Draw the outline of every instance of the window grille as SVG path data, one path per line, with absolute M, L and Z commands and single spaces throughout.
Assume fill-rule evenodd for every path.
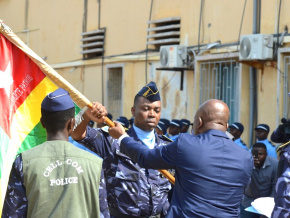
M 115 68 L 108 68 L 107 90 L 107 103 L 106 108 L 110 109 L 109 110 L 108 113 L 110 113 L 113 115 L 113 119 L 115 119 L 121 115 L 122 115 L 122 78 L 123 72 L 122 67 L 117 67 Z
M 288 94 L 290 91 L 289 86 L 290 88 L 290 80 L 289 82 L 290 74 L 290 57 L 288 53 L 288 57 L 286 54 L 284 57 L 284 73 L 282 73 L 283 77 L 283 118 L 284 118 L 288 119 L 290 114 L 289 112 L 290 108 L 290 103 L 289 99 Z
M 234 60 L 224 60 L 226 61 L 207 62 L 203 62 L 200 64 L 201 68 L 200 72 L 200 104 L 210 99 L 218 99 L 223 101 L 229 106 L 230 112 L 230 118 L 229 123 L 236 122 L 238 120 L 239 106 L 239 82 L 238 84 L 239 63 Z

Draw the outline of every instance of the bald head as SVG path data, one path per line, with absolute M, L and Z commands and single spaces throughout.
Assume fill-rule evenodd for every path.
M 228 126 L 229 113 L 229 109 L 228 107 L 223 101 L 215 99 L 210 99 L 202 104 L 199 108 L 195 115 L 193 126 L 194 133 L 195 135 L 206 132 L 207 131 L 211 129 L 215 129 L 220 130 L 225 132 L 227 130 Z

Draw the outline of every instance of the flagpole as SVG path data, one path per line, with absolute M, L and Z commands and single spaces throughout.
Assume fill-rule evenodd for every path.
M 90 101 L 66 80 L 60 75 L 50 66 L 34 52 L 23 42 L 18 38 L 8 26 L 4 24 L 2 20 L 0 20 L 0 32 L 11 42 L 20 49 L 27 55 L 31 58 L 33 62 L 37 65 L 48 78 L 54 82 L 57 86 L 62 88 L 69 92 L 72 99 L 78 106 L 82 108 L 86 106 L 90 107 L 90 109 L 93 105 Z M 160 173 L 165 177 L 173 184 L 175 183 L 175 179 L 168 171 L 164 170 L 159 170 Z M 115 126 L 115 124 L 107 117 L 105 117 L 105 122 L 111 127 Z

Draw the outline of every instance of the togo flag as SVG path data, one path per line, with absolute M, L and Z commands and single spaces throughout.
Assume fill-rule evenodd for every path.
M 10 173 L 11 167 L 16 155 L 21 152 L 40 144 L 46 140 L 46 132 L 42 127 L 40 122 L 41 112 L 41 103 L 46 95 L 60 87 L 68 91 L 74 102 L 81 108 L 92 104 L 87 99 L 58 74 L 46 63 L 30 49 L 0 20 L 0 195 L 1 199 L 0 210 L 1 215 L 2 208 Z

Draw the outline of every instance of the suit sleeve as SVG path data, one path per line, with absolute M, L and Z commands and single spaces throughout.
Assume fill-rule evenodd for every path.
M 11 171 L 7 189 L 2 212 L 2 217 L 25 217 L 27 216 L 27 212 L 28 202 L 26 196 L 26 190 L 24 185 L 23 170 L 23 164 L 21 156 L 18 156 L 13 164 Z
M 122 139 L 120 149 L 121 147 L 121 152 L 130 157 L 134 161 L 139 164 L 142 168 L 161 169 L 174 169 L 176 165 L 177 157 L 177 144 L 178 140 L 167 145 L 158 147 L 159 148 L 150 149 L 145 146 L 141 145 L 132 138 L 128 137 L 124 137 L 126 138 Z

